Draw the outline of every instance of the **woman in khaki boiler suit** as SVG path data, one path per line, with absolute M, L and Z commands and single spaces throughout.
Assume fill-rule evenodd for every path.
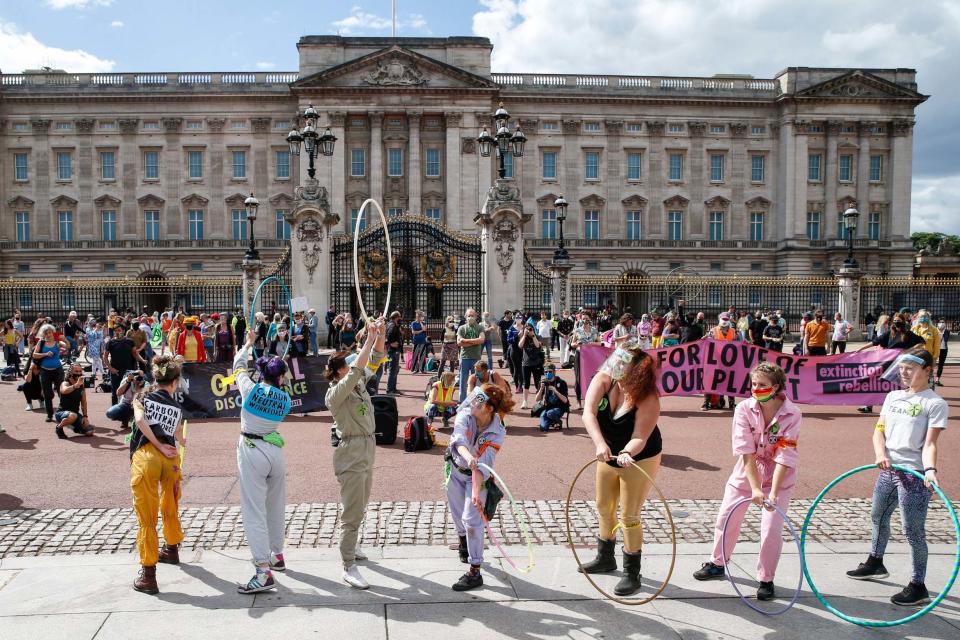
M 325 376 L 330 383 L 324 399 L 334 418 L 334 439 L 337 443 L 334 455 L 334 468 L 341 490 L 342 517 L 340 551 L 344 569 L 343 580 L 353 587 L 366 590 L 370 586 L 359 572 L 355 562 L 366 558 L 357 545 L 358 531 L 364 516 L 372 486 L 375 451 L 375 425 L 374 408 L 365 384 L 375 373 L 385 355 L 385 324 L 382 316 L 376 320 L 366 323 L 367 334 L 359 355 L 343 350 L 330 358 Z

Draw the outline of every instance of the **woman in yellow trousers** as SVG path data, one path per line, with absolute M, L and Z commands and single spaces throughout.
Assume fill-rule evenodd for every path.
M 178 547 L 184 537 L 178 515 L 181 473 L 178 457 L 177 442 L 184 445 L 182 408 L 174 396 L 181 373 L 181 366 L 172 355 L 160 355 L 153 358 L 152 371 L 156 383 L 134 402 L 135 427 L 130 440 L 131 464 L 131 488 L 134 508 L 138 521 L 137 547 L 140 557 L 141 569 L 133 585 L 135 590 L 150 594 L 159 593 L 156 577 L 156 563 L 179 564 Z M 159 512 L 163 519 L 163 532 L 165 544 L 160 548 L 156 529 Z

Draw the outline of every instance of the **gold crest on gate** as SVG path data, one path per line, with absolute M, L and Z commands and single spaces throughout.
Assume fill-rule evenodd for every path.
M 363 281 L 376 289 L 387 283 L 389 276 L 387 260 L 386 255 L 379 250 L 375 249 L 361 255 L 359 261 L 360 270 Z
M 456 267 L 456 256 L 444 254 L 442 250 L 436 249 L 429 252 L 421 257 L 421 269 L 425 279 L 428 283 L 437 288 L 441 288 L 446 284 L 452 283 L 455 279 Z

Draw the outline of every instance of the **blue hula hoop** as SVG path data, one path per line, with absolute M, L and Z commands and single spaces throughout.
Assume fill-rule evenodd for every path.
M 780 610 L 766 610 L 753 604 L 745 597 L 732 577 L 731 572 L 727 570 L 726 575 L 733 588 L 743 603 L 755 611 L 764 615 L 777 616 L 787 612 L 795 605 L 799 598 L 802 588 L 804 576 L 802 571 L 798 579 L 798 585 L 790 602 Z M 763 501 L 768 505 L 772 506 L 774 510 L 784 521 L 797 545 L 801 566 L 805 565 L 800 541 L 800 537 L 792 522 L 779 506 L 774 503 Z M 732 507 L 724 523 L 721 533 L 721 549 L 725 549 L 727 529 L 732 515 L 737 508 L 744 504 L 751 504 L 751 499 L 745 497 L 736 502 Z M 729 558 L 727 558 L 724 565 L 729 564 Z
M 281 279 L 275 276 L 269 276 L 260 283 L 251 302 L 249 317 L 248 328 L 255 330 L 255 313 L 261 292 L 264 286 L 269 283 L 275 282 L 279 285 L 286 297 L 288 310 L 291 305 L 291 297 L 288 289 Z M 288 339 L 286 348 L 282 356 L 285 358 L 288 354 L 290 346 L 292 342 L 292 334 Z M 251 347 L 254 360 L 258 358 L 255 346 Z
M 928 613 L 934 608 L 947 596 L 954 584 L 960 571 L 960 521 L 952 504 L 940 488 L 934 483 L 933 489 L 945 504 L 952 520 L 958 541 L 953 570 L 946 584 L 939 594 L 926 606 L 913 614 L 897 620 L 889 621 L 868 620 L 847 615 L 832 606 L 819 591 L 811 578 L 805 560 L 802 565 L 804 575 L 813 593 L 829 612 L 848 622 L 866 627 L 891 627 L 910 622 L 919 618 Z M 801 555 L 804 555 L 805 543 L 809 524 L 816 508 L 826 494 L 837 484 L 848 477 L 860 472 L 877 469 L 876 465 L 865 465 L 850 470 L 831 481 L 820 493 L 810 506 L 802 528 L 800 541 Z M 891 465 L 892 469 L 911 474 L 923 480 L 925 476 L 914 470 L 898 465 Z

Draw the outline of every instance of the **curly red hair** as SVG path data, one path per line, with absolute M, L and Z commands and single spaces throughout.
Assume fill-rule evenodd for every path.
M 632 355 L 630 366 L 620 382 L 625 394 L 632 402 L 635 407 L 649 396 L 658 394 L 657 383 L 657 370 L 656 361 L 639 346 L 631 346 L 623 349 Z

